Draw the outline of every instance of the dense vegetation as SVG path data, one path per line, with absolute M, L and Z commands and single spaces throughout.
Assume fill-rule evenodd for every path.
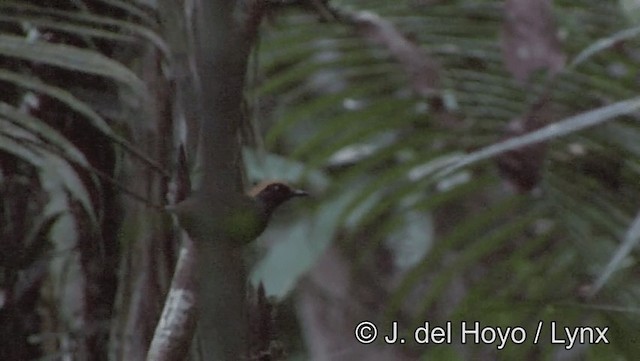
M 638 16 L 634 1 L 437 1 L 274 1 L 248 1 L 248 27 L 260 23 L 248 67 L 241 137 L 248 184 L 278 177 L 307 189 L 314 197 L 282 208 L 258 243 L 250 246 L 251 284 L 263 283 L 269 302 L 265 341 L 253 354 L 265 359 L 370 360 L 479 360 L 512 359 L 633 360 L 640 347 L 636 246 L 640 237 L 640 124 Z M 181 243 L 178 228 L 161 208 L 173 199 L 180 176 L 179 149 L 183 145 L 196 180 L 197 117 L 194 104 L 203 99 L 193 68 L 192 3 L 112 0 L 56 1 L 1 1 L 0 7 L 0 360 L 56 359 L 71 354 L 73 359 L 144 359 L 165 301 Z M 523 327 L 527 337 L 523 345 L 461 345 L 456 333 L 452 345 L 358 345 L 353 328 L 362 320 L 374 321 L 385 335 L 395 319 L 406 338 L 427 321 L 438 327 L 450 322 L 457 333 L 463 320 L 494 327 Z M 609 344 L 565 346 L 551 343 L 551 320 L 560 326 L 606 328 Z M 540 343 L 532 342 L 540 321 L 544 325 Z

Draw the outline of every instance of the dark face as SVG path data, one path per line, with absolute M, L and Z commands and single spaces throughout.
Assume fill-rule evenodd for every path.
M 286 201 L 294 197 L 307 196 L 307 192 L 300 190 L 293 189 L 287 185 L 282 183 L 271 183 L 257 194 L 256 198 L 263 206 L 268 215 L 280 205 Z

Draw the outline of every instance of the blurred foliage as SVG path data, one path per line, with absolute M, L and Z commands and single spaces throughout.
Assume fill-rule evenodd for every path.
M 132 245 L 121 230 L 123 216 L 117 188 L 135 195 L 131 179 L 143 180 L 130 172 L 124 175 L 122 171 L 128 169 L 127 160 L 132 160 L 146 169 L 164 172 L 149 156 L 142 138 L 146 135 L 141 124 L 151 121 L 148 103 L 151 96 L 137 66 L 147 44 L 166 50 L 164 42 L 154 31 L 155 18 L 140 6 L 119 0 L 79 2 L 33 1 L 0 1 L 0 199 L 0 235 L 0 300 L 0 358 L 8 360 L 29 360 L 43 357 L 106 360 L 110 332 L 120 314 L 113 309 L 118 292 L 127 292 L 119 273 L 133 252 L 120 252 Z M 138 194 L 138 198 L 147 199 L 149 194 Z
M 331 244 L 341 246 L 353 267 L 370 273 L 372 285 L 379 281 L 369 264 L 382 246 L 390 251 L 397 275 L 380 301 L 384 307 L 370 317 L 409 323 L 479 321 L 484 325 L 525 327 L 530 342 L 539 320 L 573 326 L 589 325 L 608 327 L 611 344 L 580 347 L 565 355 L 560 345 L 524 343 L 496 353 L 495 346 L 440 346 L 415 349 L 422 359 L 499 359 L 635 359 L 638 349 L 638 274 L 640 139 L 638 86 L 639 26 L 634 1 L 554 0 L 555 22 L 568 65 L 553 77 L 541 69 L 526 83 L 516 81 L 504 66 L 500 37 L 503 21 L 503 1 L 435 0 L 369 1 L 343 0 L 328 3 L 341 12 L 371 11 L 393 24 L 410 42 L 419 46 L 437 67 L 438 85 L 433 93 L 417 93 L 403 63 L 388 48 L 356 32 L 354 25 L 311 7 L 277 6 L 263 25 L 247 92 L 256 137 L 245 153 L 249 179 L 281 178 L 306 185 L 314 195 L 311 201 L 284 208 L 261 241 L 266 253 L 255 264 L 252 281 L 263 280 L 268 294 L 286 298 Z M 148 183 L 131 170 L 136 166 L 157 175 L 169 172 L 143 147 L 154 140 L 179 138 L 157 124 L 148 105 L 161 103 L 148 62 L 166 62 L 171 48 L 160 35 L 152 1 L 47 1 L 0 1 L 0 237 L 0 338 L 17 340 L 2 347 L 1 359 L 27 359 L 67 352 L 64 340 L 83 340 L 106 359 L 110 320 L 129 317 L 116 302 L 116 289 L 133 283 L 134 245 L 160 226 L 157 219 L 121 212 L 118 190 L 146 201 Z M 517 195 L 507 185 L 491 158 L 543 140 L 548 144 L 537 188 Z M 543 97 L 550 99 L 543 125 L 532 133 L 505 140 L 506 124 L 525 115 Z M 88 309 L 92 332 L 83 339 L 75 318 Z M 152 254 L 170 265 L 173 256 L 169 251 Z M 160 280 L 146 283 L 165 285 L 170 277 L 154 268 Z M 282 335 L 292 346 L 300 342 L 302 334 Z M 168 82 L 174 74 L 156 69 L 158 78 Z M 159 58 L 144 57 L 151 47 Z M 76 285 L 83 292 L 71 293 L 69 285 Z
M 633 21 L 620 21 L 626 14 L 615 1 L 554 1 L 554 12 L 562 47 L 570 64 L 551 81 L 542 69 L 526 84 L 516 81 L 504 68 L 499 40 L 503 18 L 501 1 L 362 1 L 331 1 L 333 7 L 352 11 L 369 10 L 390 21 L 438 62 L 442 84 L 437 95 L 421 96 L 411 90 L 411 80 L 389 50 L 366 39 L 351 26 L 294 10 L 267 23 L 257 55 L 260 71 L 256 73 L 254 103 L 265 133 L 265 148 L 325 174 L 327 185 L 312 185 L 320 199 L 306 230 L 277 233 L 279 237 L 296 239 L 276 246 L 254 276 L 266 278 L 267 292 L 284 295 L 307 266 L 310 253 L 318 258 L 339 227 L 339 242 L 357 245 L 356 257 L 365 258 L 383 243 L 394 249 L 396 261 L 407 267 L 385 306 L 386 320 L 409 317 L 413 322 L 479 320 L 485 325 L 523 326 L 532 339 L 538 320 L 569 325 L 608 325 L 611 344 L 588 347 L 571 355 L 577 359 L 631 359 L 638 349 L 637 332 L 628 331 L 638 319 L 635 284 L 638 231 L 630 228 L 640 205 L 638 100 L 637 95 L 639 50 Z M 555 124 L 539 132 L 537 140 L 550 141 L 539 186 L 529 194 L 513 194 L 488 158 L 529 143 L 533 138 L 521 137 L 502 144 L 506 124 L 524 114 L 545 95 L 550 99 L 552 111 L 545 113 L 544 125 Z M 509 346 L 497 356 L 501 359 L 554 359 L 561 347 L 544 342 L 534 346 L 529 342 L 522 347 Z M 425 359 L 476 359 L 484 351 L 451 354 L 440 346 L 423 349 Z M 423 232 L 403 232 L 406 244 L 423 244 L 405 261 L 399 244 L 390 242 L 394 234 L 411 225 L 421 227 Z M 609 266 L 616 270 L 592 298 L 593 282 L 601 276 L 615 252 L 629 248 Z M 449 291 L 462 283 L 464 296 L 451 300 Z M 428 290 L 415 299 L 415 290 L 428 278 Z M 437 303 L 452 303 L 448 313 L 438 312 Z M 412 313 L 401 315 L 406 302 L 413 303 Z M 435 234 L 428 231 L 430 218 L 435 218 Z M 337 218 L 331 224 L 325 220 L 331 215 Z

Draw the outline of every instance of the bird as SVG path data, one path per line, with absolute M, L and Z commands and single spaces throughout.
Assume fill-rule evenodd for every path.
M 247 194 L 256 201 L 263 213 L 264 218 L 268 223 L 268 221 L 275 210 L 281 205 L 292 198 L 308 196 L 309 193 L 300 189 L 295 189 L 284 183 L 280 182 L 262 182 L 251 189 Z
M 166 209 L 176 215 L 181 226 L 193 239 L 215 232 L 222 232 L 231 243 L 241 246 L 249 243 L 258 237 L 266 228 L 271 217 L 278 207 L 292 198 L 308 196 L 306 191 L 293 188 L 285 183 L 279 181 L 261 182 L 246 194 L 238 196 L 234 195 L 202 196 L 196 192 L 183 201 Z

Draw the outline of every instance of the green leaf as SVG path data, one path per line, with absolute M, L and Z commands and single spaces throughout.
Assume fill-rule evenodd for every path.
M 0 34 L 0 55 L 16 58 L 59 67 L 66 69 L 102 76 L 116 81 L 125 85 L 142 101 L 148 99 L 149 94 L 145 84 L 131 70 L 119 63 L 97 52 L 63 44 L 53 44 L 39 41 L 31 42 L 22 37 Z

